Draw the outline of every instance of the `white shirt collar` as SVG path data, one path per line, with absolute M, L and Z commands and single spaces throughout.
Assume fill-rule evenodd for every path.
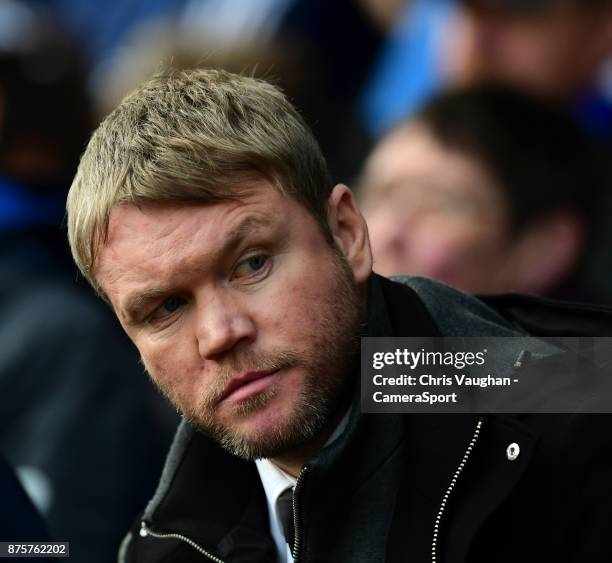
M 279 563 L 292 563 L 292 558 L 287 544 L 284 537 L 278 515 L 277 504 L 278 497 L 288 488 L 294 488 L 297 480 L 279 468 L 268 459 L 259 459 L 255 461 L 265 493 L 267 502 L 269 518 L 270 532 L 276 546 Z
M 288 488 L 294 488 L 296 484 L 296 479 L 278 467 L 268 459 L 259 459 L 255 461 L 265 493 L 267 502 L 271 535 L 276 545 L 277 551 L 279 558 L 279 563 L 292 563 L 293 559 L 283 534 L 277 511 L 277 501 L 279 496 Z M 347 427 L 350 413 L 349 409 L 326 442 L 324 447 L 335 441 L 344 431 Z

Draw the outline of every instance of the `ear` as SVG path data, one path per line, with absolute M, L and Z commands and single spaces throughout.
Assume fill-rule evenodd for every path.
M 557 212 L 536 222 L 521 235 L 516 245 L 509 263 L 509 267 L 514 273 L 514 290 L 531 293 L 544 293 L 552 289 L 570 273 L 576 262 L 584 245 L 584 227 L 582 222 L 576 214 L 568 210 Z
M 345 256 L 352 269 L 357 283 L 364 283 L 372 272 L 372 256 L 366 223 L 357 206 L 354 196 L 347 186 L 338 183 L 333 189 L 328 199 L 328 221 L 335 243 Z

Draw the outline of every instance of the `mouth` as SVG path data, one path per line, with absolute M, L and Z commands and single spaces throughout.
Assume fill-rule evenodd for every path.
M 264 391 L 275 382 L 281 369 L 272 370 L 250 371 L 234 375 L 225 388 L 218 403 L 225 402 L 236 404 L 252 397 Z

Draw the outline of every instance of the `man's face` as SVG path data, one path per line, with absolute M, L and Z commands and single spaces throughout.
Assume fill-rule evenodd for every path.
M 138 348 L 149 374 L 174 405 L 189 419 L 235 454 L 245 457 L 272 457 L 302 445 L 322 431 L 344 403 L 348 378 L 357 358 L 363 305 L 352 270 L 335 249 L 328 244 L 314 218 L 302 206 L 261 179 L 238 201 L 206 205 L 164 203 L 116 206 L 111 213 L 108 240 L 101 249 L 95 273 L 126 331 Z
M 592 10 L 576 6 L 560 6 L 533 13 L 508 10 L 468 10 L 466 20 L 457 23 L 463 30 L 463 60 L 459 60 L 459 79 L 494 79 L 507 81 L 520 87 L 547 95 L 566 97 L 574 94 L 595 79 L 602 64 L 610 53 L 611 43 L 612 9 Z
M 365 216 L 367 220 L 374 258 L 374 269 L 383 275 L 410 274 L 431 277 L 468 291 L 493 291 L 502 289 L 506 281 L 506 259 L 511 249 L 508 228 L 509 217 L 505 203 L 490 177 L 478 163 L 465 155 L 445 148 L 421 125 L 415 124 L 394 132 L 381 142 L 368 161 L 362 195 Z

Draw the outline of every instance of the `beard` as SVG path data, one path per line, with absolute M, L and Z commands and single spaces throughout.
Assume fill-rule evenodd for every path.
M 361 327 L 365 317 L 364 299 L 356 283 L 352 270 L 339 250 L 333 251 L 333 281 L 327 294 L 316 304 L 317 315 L 301 347 L 263 352 L 247 349 L 226 358 L 199 399 L 186 409 L 184 405 L 179 409 L 188 421 L 231 453 L 247 460 L 276 457 L 305 445 L 321 433 L 340 410 L 347 407 L 351 387 L 357 379 L 353 376 L 359 365 Z M 299 369 L 306 375 L 291 415 L 278 423 L 272 432 L 242 432 L 237 424 L 220 422 L 216 416 L 219 403 L 233 374 L 251 371 L 275 371 L 284 369 Z M 275 398 L 279 391 L 275 384 L 262 392 L 235 405 L 224 405 L 235 422 L 247 418 L 253 413 L 264 408 Z M 175 406 L 179 403 L 171 389 L 161 389 Z

